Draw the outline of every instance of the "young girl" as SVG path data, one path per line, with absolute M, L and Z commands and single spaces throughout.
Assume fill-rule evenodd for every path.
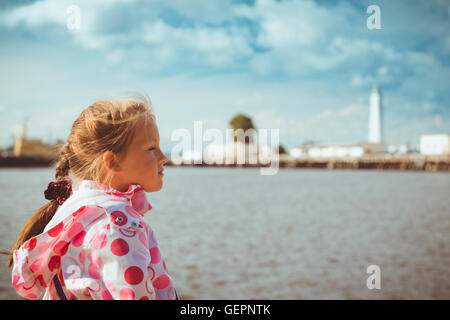
M 74 123 L 69 137 L 61 152 L 61 157 L 56 166 L 56 181 L 49 183 L 45 196 L 50 202 L 38 210 L 21 231 L 11 251 L 8 264 L 12 269 L 12 284 L 21 296 L 31 299 L 37 299 L 44 293 L 43 299 L 178 299 L 159 247 L 154 232 L 142 218 L 151 208 L 144 193 L 158 191 L 162 188 L 163 166 L 168 160 L 159 148 L 159 135 L 149 99 L 140 100 L 100 101 L 85 109 Z M 72 193 L 72 181 L 69 177 L 69 172 L 79 183 L 78 189 Z

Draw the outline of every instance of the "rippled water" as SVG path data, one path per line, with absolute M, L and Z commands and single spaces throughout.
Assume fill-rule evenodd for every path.
M 244 168 L 186 168 L 166 167 L 163 190 L 147 195 L 153 209 L 145 219 L 155 230 L 170 272 L 174 279 L 178 292 L 182 298 L 203 299 L 450 299 L 450 173 L 382 171 L 340 171 L 283 169 L 273 176 L 261 176 L 258 169 Z M 43 193 L 54 172 L 50 169 L 0 169 L 1 198 L 0 203 L 0 248 L 8 248 L 32 211 L 45 203 Z M 10 273 L 4 270 L 0 275 L 0 299 L 18 299 L 10 283 Z M 381 289 L 369 290 L 366 285 L 368 265 L 379 265 L 381 272 Z M 3 267 L 6 260 L 3 255 L 0 261 Z

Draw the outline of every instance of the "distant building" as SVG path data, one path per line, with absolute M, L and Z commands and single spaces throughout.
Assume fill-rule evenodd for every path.
M 316 146 L 315 145 L 313 142 L 307 142 L 299 146 L 293 148 L 289 151 L 289 155 L 292 157 L 297 158 L 305 158 L 309 157 L 309 149 Z
M 14 144 L 12 150 L 12 155 L 19 158 L 24 157 L 47 159 L 53 160 L 58 158 L 60 154 L 60 150 L 63 144 L 63 141 L 58 141 L 53 144 L 47 144 L 43 142 L 39 139 L 28 139 L 27 134 L 27 128 L 28 118 L 25 118 L 23 128 L 22 134 L 17 135 L 14 139 Z
M 382 101 L 381 92 L 379 86 L 375 85 L 372 91 L 370 98 L 370 109 L 369 122 L 369 126 L 368 143 L 382 143 L 383 138 L 382 135 Z
M 202 155 L 200 151 L 196 150 L 186 150 L 182 152 L 181 158 L 183 163 L 188 163 L 201 161 L 202 159 Z
M 14 142 L 13 153 L 14 157 L 21 157 L 22 155 L 22 151 L 24 142 L 24 138 L 21 136 L 17 136 L 19 137 L 15 137 Z
M 414 148 L 407 144 L 403 144 L 398 146 L 394 145 L 389 145 L 388 149 L 387 147 L 387 152 L 391 155 L 400 155 L 413 154 L 417 153 L 417 148 Z
M 356 158 L 375 155 L 380 156 L 385 155 L 387 150 L 383 142 L 382 125 L 382 97 L 379 85 L 375 85 L 371 93 L 370 99 L 368 143 L 350 144 L 320 145 L 316 145 L 309 142 L 290 150 L 289 155 L 295 158 Z
M 27 140 L 27 131 L 28 119 L 27 116 L 24 120 L 23 129 L 21 134 L 15 137 L 14 141 L 13 154 L 16 157 L 21 157 L 23 154 L 23 148 L 24 144 Z
M 210 164 L 250 164 L 267 163 L 276 153 L 276 148 L 270 145 L 251 143 L 245 143 L 238 141 L 225 144 L 209 144 L 205 149 L 203 156 L 203 162 Z
M 427 134 L 425 135 L 421 135 L 420 142 L 420 153 L 424 155 L 450 155 L 450 134 Z
M 290 155 L 295 158 L 357 158 L 365 156 L 374 155 L 382 155 L 386 152 L 384 144 L 364 143 L 360 144 L 324 145 L 304 145 L 296 147 L 290 150 Z

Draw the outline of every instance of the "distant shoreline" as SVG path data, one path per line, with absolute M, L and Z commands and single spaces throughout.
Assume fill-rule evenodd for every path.
M 0 168 L 12 168 L 35 167 L 49 167 L 53 165 L 54 161 L 54 160 L 42 158 L 26 157 L 0 157 Z
M 344 169 L 357 170 L 359 169 L 413 171 L 450 171 L 450 156 L 431 157 L 419 156 L 407 156 L 386 158 L 380 157 L 367 157 L 352 159 L 326 158 L 328 159 L 301 159 L 295 158 L 285 155 L 280 155 L 278 168 L 317 169 L 326 169 L 330 170 L 337 169 Z M 51 167 L 56 160 L 28 157 L 5 157 L 0 159 L 0 168 L 22 168 L 45 167 Z M 183 163 L 179 165 L 175 165 L 170 160 L 164 165 L 168 166 L 187 167 L 235 167 L 242 168 L 249 167 L 253 168 L 268 167 L 271 165 L 251 164 L 248 163 L 244 164 L 212 164 L 202 163 L 198 164 L 190 163 Z

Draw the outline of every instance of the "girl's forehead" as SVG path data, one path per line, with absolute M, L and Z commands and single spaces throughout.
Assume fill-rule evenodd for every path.
M 141 119 L 136 128 L 137 132 L 136 133 L 136 139 L 143 143 L 154 141 L 158 141 L 159 139 L 159 134 L 157 126 L 155 120 L 151 117 L 147 117 Z

